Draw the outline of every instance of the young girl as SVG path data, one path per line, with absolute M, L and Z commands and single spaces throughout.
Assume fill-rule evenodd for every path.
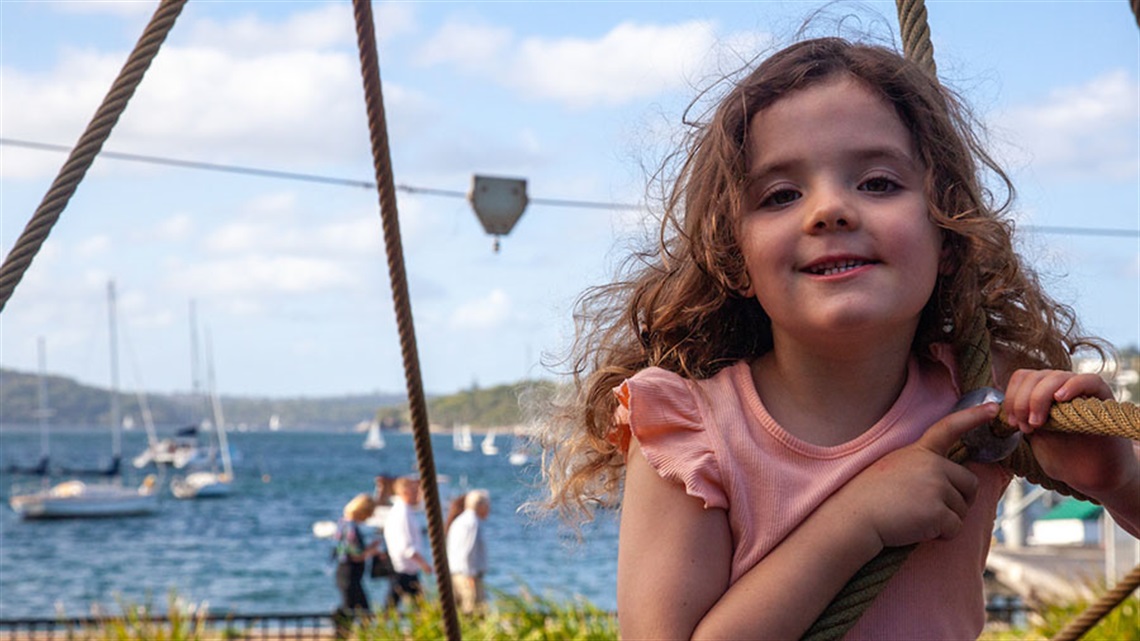
M 1007 419 L 1027 434 L 1045 473 L 1098 500 L 1133 534 L 1140 531 L 1140 465 L 1129 441 L 1038 432 L 1052 403 L 1080 396 L 1111 397 L 1101 377 L 1070 374 L 1072 352 L 1100 344 L 1079 334 L 1071 310 L 1049 298 L 1012 249 L 1006 202 L 992 204 L 982 170 L 1013 191 L 1006 176 L 982 150 L 955 96 L 921 69 L 887 49 L 830 38 L 800 42 L 773 55 L 724 96 L 710 121 L 696 132 L 666 204 L 659 251 L 644 254 L 625 281 L 595 289 L 579 303 L 579 334 L 573 364 L 578 396 L 569 418 L 574 430 L 557 436 L 547 467 L 555 505 L 570 513 L 622 499 L 618 569 L 618 612 L 623 638 L 799 638 L 849 579 L 884 548 L 921 543 L 851 630 L 848 638 L 975 639 L 984 624 L 982 577 L 996 506 L 1011 475 L 997 464 L 955 465 L 944 456 L 959 437 L 998 415 L 996 403 L 950 413 L 962 391 L 954 354 L 976 309 L 984 312 L 993 344 L 996 384 L 1004 388 Z

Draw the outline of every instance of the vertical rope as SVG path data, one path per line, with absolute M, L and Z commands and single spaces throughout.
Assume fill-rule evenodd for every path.
M 917 62 L 930 72 L 931 76 L 937 76 L 936 64 L 934 58 L 934 51 L 927 19 L 927 12 L 923 0 L 897 0 L 896 5 L 905 56 L 909 59 Z
M 1138 26 L 1140 28 L 1140 0 L 1131 0 L 1130 5 Z
M 106 96 L 66 161 L 13 248 L 0 267 L 0 311 L 2 311 L 37 254 L 122 114 L 185 4 L 186 0 L 162 0 Z
M 854 624 L 914 549 L 914 545 L 897 548 L 887 548 L 860 569 L 841 590 L 802 638 L 813 641 L 830 641 L 841 638 Z M 984 311 L 979 308 L 974 315 L 961 343 L 954 346 L 964 392 L 992 384 L 990 340 Z M 896 0 L 905 55 L 936 78 L 937 74 L 923 0 Z M 1023 440 L 1015 454 L 1003 463 L 1016 473 L 1037 484 L 1073 495 L 1077 493 L 1063 483 L 1046 476 L 1033 456 L 1027 442 Z M 1137 586 L 1134 582 L 1124 596 L 1118 596 L 1115 591 L 1104 596 L 1083 615 L 1066 627 L 1066 636 L 1055 637 L 1055 641 L 1072 641 L 1079 638 Z M 965 462 L 968 454 L 959 442 L 949 453 L 949 459 L 959 463 Z M 1140 583 L 1140 566 L 1123 581 L 1122 586 L 1130 580 Z M 1131 0 L 1133 10 L 1140 21 L 1140 0 Z M 1014 429 L 995 422 L 996 431 Z
M 417 463 L 425 499 L 429 536 L 442 605 L 443 621 L 447 639 L 457 641 L 461 638 L 449 571 L 436 472 L 434 465 L 425 397 L 423 390 L 402 248 L 381 81 L 370 0 L 353 0 L 353 4 L 370 135 L 390 279 L 403 360 Z

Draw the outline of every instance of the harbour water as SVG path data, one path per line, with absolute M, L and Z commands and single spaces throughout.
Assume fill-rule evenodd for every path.
M 375 475 L 414 473 L 415 458 L 411 434 L 386 434 L 384 450 L 363 450 L 363 433 L 281 432 L 230 433 L 230 444 L 240 455 L 233 494 L 225 498 L 182 501 L 169 495 L 170 472 L 162 482 L 163 496 L 158 513 L 153 516 L 49 521 L 22 521 L 7 505 L 12 490 L 39 481 L 5 472 L 0 475 L 3 504 L 0 515 L 0 618 L 87 615 L 97 603 L 104 612 L 121 613 L 123 604 L 147 604 L 165 612 L 171 593 L 184 603 L 206 605 L 211 612 L 275 613 L 332 611 L 337 601 L 329 541 L 312 536 L 313 522 L 337 519 L 344 504 L 358 492 L 371 492 Z M 508 461 L 510 443 L 499 437 L 499 455 L 454 451 L 449 434 L 432 437 L 443 503 L 466 488 L 488 488 L 493 510 L 486 522 L 490 562 L 487 586 L 514 595 L 525 589 L 563 602 L 582 597 L 605 609 L 616 608 L 617 522 L 610 514 L 582 527 L 581 537 L 552 519 L 538 520 L 517 510 L 520 505 L 541 495 L 537 465 L 513 466 Z M 50 438 L 53 464 L 92 468 L 110 459 L 110 437 L 105 429 L 55 430 Z M 39 458 L 40 438 L 37 428 L 0 428 L 0 466 L 33 464 Z M 145 472 L 130 468 L 130 458 L 145 447 L 145 435 L 137 430 L 125 433 L 123 448 L 127 483 L 140 481 Z M 373 602 L 380 602 L 387 588 L 385 580 L 365 582 Z

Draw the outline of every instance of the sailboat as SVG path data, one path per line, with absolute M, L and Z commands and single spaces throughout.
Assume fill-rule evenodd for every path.
M 173 437 L 158 439 L 149 439 L 148 448 L 133 458 L 132 462 L 135 467 L 141 469 L 153 464 L 160 465 L 169 465 L 179 469 L 192 466 L 200 462 L 204 456 L 198 444 L 199 425 L 191 425 L 179 429 Z
M 499 448 L 495 443 L 496 431 L 493 427 L 485 436 L 481 443 L 481 451 L 486 455 L 491 456 L 499 454 Z
M 458 451 L 469 452 L 473 450 L 474 446 L 470 425 L 464 424 L 457 427 L 453 427 L 453 448 Z
M 369 423 L 367 435 L 363 444 L 364 449 L 374 450 L 383 449 L 386 444 L 378 421 L 373 420 Z
M 40 457 L 34 466 L 27 467 L 16 465 L 10 465 L 5 470 L 11 473 L 44 476 L 48 475 L 50 462 L 49 431 L 48 419 L 51 415 L 51 411 L 48 407 L 46 376 L 46 352 L 45 341 L 44 337 L 39 337 L 37 342 L 38 356 L 38 386 L 37 390 L 38 406 L 35 413 L 40 429 Z
M 510 453 L 508 459 L 511 465 L 518 466 L 522 466 L 528 464 L 530 461 L 530 453 L 523 447 L 515 447 Z
M 223 409 L 216 388 L 210 336 L 208 330 L 206 334 L 207 352 L 207 368 L 208 386 L 214 423 L 214 432 L 216 436 L 216 442 L 222 463 L 222 472 L 216 470 L 216 459 L 214 470 L 192 472 L 184 477 L 172 479 L 171 490 L 176 498 L 185 499 L 222 497 L 231 494 L 234 479 L 230 449 L 228 443 Z
M 118 357 L 115 286 L 112 280 L 107 288 L 111 354 L 110 423 L 112 434 L 112 469 L 117 472 L 112 480 L 88 483 L 77 479 L 69 480 L 36 492 L 12 495 L 9 502 L 13 510 L 25 519 L 112 517 L 150 514 L 157 510 L 158 498 L 155 489 L 155 477 L 149 474 L 138 488 L 124 486 L 118 474 L 118 463 L 121 458 L 121 425 L 118 390 Z

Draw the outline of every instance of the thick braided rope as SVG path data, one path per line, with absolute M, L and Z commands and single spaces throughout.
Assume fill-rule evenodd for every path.
M 932 74 L 936 76 L 936 67 L 925 5 L 922 0 L 897 0 L 896 5 L 905 56 L 909 59 L 918 62 Z
M 1119 605 L 1133 592 L 1140 586 L 1140 564 L 1093 604 L 1067 624 L 1064 628 L 1051 638 L 1051 641 L 1075 641 L 1079 639 L 1105 616 Z
M 186 0 L 162 0 L 106 96 L 13 248 L 0 267 L 0 311 L 2 311 L 37 254 L 122 114 L 185 4 Z
M 1138 27 L 1140 27 L 1140 0 L 1131 0 L 1131 8 L 1135 18 L 1137 22 Z
M 452 592 L 436 473 L 434 464 L 425 396 L 423 389 L 413 320 L 404 262 L 384 105 L 370 0 L 353 0 L 353 4 L 369 128 L 391 286 L 404 367 L 417 464 L 425 499 L 430 543 L 442 606 L 444 628 L 448 641 L 459 641 L 460 629 Z
M 956 358 L 960 369 L 961 383 L 964 392 L 993 384 L 990 351 L 990 337 L 986 324 L 985 314 L 980 308 L 971 319 L 971 324 L 963 333 L 964 338 L 955 349 Z M 1048 476 L 1040 467 L 1027 441 L 1023 439 L 1015 451 L 1001 463 L 1013 473 L 1047 489 L 1085 500 L 1089 499 L 1062 482 Z M 989 427 L 997 436 L 1011 435 L 1017 429 L 1002 421 L 1001 417 Z M 961 463 L 965 459 L 960 442 L 950 452 L 951 459 Z M 1099 433 L 1094 422 L 1086 433 Z M 1063 411 L 1063 404 L 1054 405 L 1054 411 Z M 1048 428 L 1053 429 L 1056 425 L 1050 424 Z

